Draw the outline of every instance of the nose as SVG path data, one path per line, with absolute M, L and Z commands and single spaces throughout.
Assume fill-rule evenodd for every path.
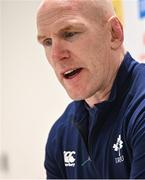
M 51 54 L 51 59 L 54 61 L 58 61 L 62 60 L 67 59 L 70 57 L 70 52 L 69 52 L 67 44 L 63 41 L 59 40 L 57 40 L 52 43 Z

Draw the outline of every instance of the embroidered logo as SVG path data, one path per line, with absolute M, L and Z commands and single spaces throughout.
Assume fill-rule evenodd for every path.
M 77 153 L 74 151 L 64 151 L 64 158 L 65 166 L 68 167 L 66 166 L 73 167 L 75 166 L 75 160 L 74 155 Z
M 121 155 L 121 151 L 120 151 L 123 147 L 123 141 L 121 139 L 121 135 L 119 135 L 117 139 L 117 141 L 113 146 L 114 151 L 118 152 L 118 156 L 119 155 L 116 159 L 115 157 L 115 162 L 118 163 L 120 163 L 124 161 L 124 157 L 125 156 Z

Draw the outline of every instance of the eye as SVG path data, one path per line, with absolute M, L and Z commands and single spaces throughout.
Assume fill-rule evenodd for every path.
M 66 38 L 70 38 L 77 34 L 77 32 L 64 32 L 64 37 Z
M 48 38 L 44 40 L 43 43 L 44 46 L 51 46 L 52 44 L 52 39 L 50 38 Z

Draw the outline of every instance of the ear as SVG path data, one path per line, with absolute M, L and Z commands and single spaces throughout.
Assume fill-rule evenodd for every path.
M 111 17 L 108 21 L 109 25 L 110 23 L 111 38 L 111 48 L 114 49 L 114 50 L 119 48 L 123 43 L 124 37 L 123 28 L 121 23 L 117 17 L 115 16 Z

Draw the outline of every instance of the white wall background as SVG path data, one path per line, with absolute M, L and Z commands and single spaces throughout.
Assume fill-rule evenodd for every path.
M 2 77 L 0 82 L 2 82 L 2 87 L 0 86 L 2 93 L 0 97 L 2 104 L 2 113 L 1 122 L 2 138 L 0 155 L 4 162 L 1 168 L 0 175 L 2 179 L 5 178 L 18 179 L 22 178 L 37 179 L 45 177 L 45 172 L 43 167 L 44 155 L 44 149 L 49 130 L 54 121 L 61 115 L 69 101 L 70 101 L 64 90 L 59 85 L 54 75 L 52 70 L 49 66 L 45 57 L 42 47 L 37 43 L 36 36 L 35 13 L 39 3 L 39 1 L 7 0 L 3 0 L 1 3 L 2 15 L 0 21 L 2 25 L 0 26 L 1 30 L 1 37 L 0 41 L 2 46 L 0 50 L 1 54 L 0 63 L 2 67 Z M 8 159 L 4 158 L 8 157 Z
M 19 179 L 39 179 L 45 177 L 45 172 L 43 167 L 44 155 L 44 149 L 49 130 L 53 123 L 62 113 L 70 100 L 63 89 L 58 83 L 52 70 L 48 64 L 44 54 L 43 49 L 37 42 L 36 37 L 36 29 L 35 18 L 36 10 L 40 1 L 36 0 L 1 0 L 0 3 L 1 12 L 0 21 L 0 100 L 1 98 L 0 105 L 0 156 L 1 160 L 0 173 L 0 178 Z M 137 13 L 136 6 L 137 0 L 125 0 L 124 10 L 125 16 L 125 43 L 127 47 L 133 55 L 134 57 L 138 57 L 139 52 L 144 50 L 142 46 L 142 40 L 139 32 L 145 29 L 145 21 L 139 22 L 137 20 Z
M 2 54 L 2 44 L 1 37 L 2 39 L 1 34 L 2 36 L 1 27 L 0 30 L 0 99 L 1 99 L 2 95 L 2 68 L 1 70 L 2 66 L 1 64 Z M 1 146 L 2 138 L 2 101 L 0 100 L 0 151 L 1 153 L 1 148 L 2 144 Z M 0 3 L 0 28 L 1 26 L 1 1 Z

